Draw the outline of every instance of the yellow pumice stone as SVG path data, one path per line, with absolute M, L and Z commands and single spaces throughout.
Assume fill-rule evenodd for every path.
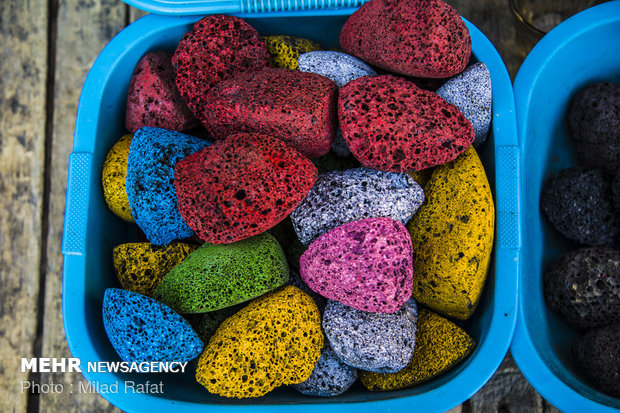
M 415 253 L 412 296 L 420 303 L 443 315 L 462 320 L 469 318 L 477 306 L 486 278 L 493 244 L 495 213 L 491 190 L 482 164 L 474 148 L 470 147 L 455 160 L 436 168 L 425 188 L 426 202 L 418 211 L 408 225 Z
M 102 175 L 102 181 L 104 198 L 109 209 L 116 215 L 128 222 L 134 222 L 131 212 L 126 191 L 126 177 L 130 145 L 133 135 L 129 134 L 123 136 L 115 143 L 106 156 L 103 166 Z
M 448 320 L 428 310 L 420 309 L 414 352 L 409 364 L 403 369 L 395 373 L 378 373 L 363 371 L 358 371 L 360 380 L 365 387 L 372 391 L 383 391 L 400 389 L 413 386 L 426 381 L 448 370 L 472 352 L 476 345 L 474 340 L 463 330 Z
M 294 70 L 298 70 L 298 59 L 301 54 L 313 51 L 321 50 L 321 46 L 311 40 L 290 36 L 278 35 L 268 36 L 263 37 L 267 50 L 271 54 L 269 61 L 271 67 L 282 68 L 286 68 Z
M 296 287 L 288 285 L 255 299 L 221 324 L 201 354 L 196 373 L 196 380 L 210 392 L 223 396 L 238 398 L 259 397 L 279 386 L 300 383 L 309 378 L 319 358 L 324 341 L 319 310 L 311 297 Z
M 411 171 L 407 173 L 424 189 L 425 186 L 428 182 L 429 181 L 433 171 L 433 168 L 428 168 L 423 170 L 417 171 Z
M 113 249 L 113 266 L 122 288 L 148 296 L 152 296 L 153 291 L 167 273 L 196 249 L 196 245 L 174 242 L 164 246 L 157 246 L 144 241 L 140 243 L 127 243 L 119 245 Z

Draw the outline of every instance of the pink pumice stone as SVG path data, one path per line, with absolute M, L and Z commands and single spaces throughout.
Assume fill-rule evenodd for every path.
M 402 224 L 390 218 L 381 217 L 365 219 L 353 222 L 334 228 L 313 242 L 300 258 L 300 273 L 303 280 L 312 290 L 326 297 L 362 311 L 377 313 L 395 313 L 412 295 L 413 263 L 413 250 L 410 235 Z

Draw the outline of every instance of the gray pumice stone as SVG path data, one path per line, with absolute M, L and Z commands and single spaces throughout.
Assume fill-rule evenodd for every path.
M 340 360 L 327 342 L 323 348 L 319 359 L 311 375 L 308 379 L 301 383 L 292 386 L 301 393 L 307 395 L 321 397 L 327 397 L 336 396 L 341 394 L 351 387 L 357 378 L 357 370 L 349 366 Z
M 385 172 L 367 168 L 357 168 L 344 171 L 335 171 L 319 175 L 315 184 L 300 204 L 291 214 L 292 223 L 299 239 L 304 245 L 308 245 L 320 236 L 332 229 L 341 225 L 366 218 L 383 217 L 389 217 L 405 225 L 415 213 L 424 200 L 424 194 L 422 188 L 406 173 Z
M 485 141 L 487 137 L 492 117 L 492 87 L 490 74 L 485 64 L 480 62 L 468 67 L 460 74 L 452 78 L 442 85 L 436 92 L 440 96 L 448 102 L 456 106 L 471 123 L 473 127 L 475 135 L 473 146 L 477 147 Z
M 322 324 L 325 335 L 338 358 L 348 365 L 362 370 L 383 373 L 393 373 L 405 368 L 413 355 L 415 345 L 417 324 L 417 305 L 414 299 L 410 299 L 394 314 L 364 312 L 345 305 L 337 301 L 329 300 L 325 309 Z

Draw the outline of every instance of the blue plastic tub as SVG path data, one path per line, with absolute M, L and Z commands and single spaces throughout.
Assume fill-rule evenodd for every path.
M 370 393 L 359 384 L 340 397 L 324 399 L 307 397 L 287 388 L 279 389 L 260 399 L 241 401 L 212 396 L 194 381 L 194 373 L 162 375 L 144 374 L 83 373 L 87 380 L 96 380 L 101 385 L 132 380 L 138 383 L 163 381 L 165 394 L 101 394 L 111 402 L 126 411 L 196 411 L 207 408 L 211 411 L 229 411 L 253 408 L 258 411 L 289 411 L 293 409 L 355 411 L 364 408 L 384 410 L 411 409 L 427 412 L 448 410 L 466 400 L 482 387 L 499 365 L 508 349 L 516 318 L 517 278 L 520 245 L 518 205 L 519 151 L 517 140 L 512 86 L 504 64 L 491 43 L 477 28 L 467 22 L 471 34 L 475 58 L 486 63 L 492 76 L 494 114 L 491 134 L 480 152 L 496 197 L 497 233 L 491 268 L 481 302 L 474 316 L 462 325 L 478 342 L 476 350 L 469 358 L 447 374 L 414 388 L 397 391 Z M 111 251 L 115 245 L 135 239 L 135 229 L 110 213 L 104 202 L 100 180 L 102 164 L 107 151 L 126 132 L 123 125 L 126 95 L 133 69 L 142 55 L 153 50 L 174 50 L 178 41 L 199 16 L 165 16 L 151 14 L 132 24 L 116 36 L 95 61 L 84 85 L 78 109 L 73 151 L 70 158 L 63 245 L 64 262 L 63 311 L 66 335 L 72 355 L 81 359 L 84 366 L 88 361 L 113 361 L 118 359 L 104 332 L 101 313 L 102 298 L 106 287 L 119 287 L 112 268 Z M 288 34 L 310 38 L 329 48 L 337 47 L 340 28 L 355 8 L 309 10 L 239 13 L 262 34 Z
M 539 205 L 541 187 L 547 177 L 559 170 L 576 164 L 575 150 L 568 129 L 566 114 L 571 99 L 578 90 L 591 83 L 602 81 L 620 82 L 620 1 L 615 1 L 586 10 L 563 23 L 553 30 L 536 45 L 521 67 L 514 84 L 519 135 L 522 151 L 522 165 L 525 172 L 523 180 L 522 214 L 524 220 L 523 245 L 517 325 L 511 350 L 516 362 L 525 376 L 544 398 L 561 410 L 569 412 L 617 411 L 620 407 L 620 401 L 596 390 L 585 376 L 579 372 L 571 356 L 571 348 L 579 333 L 544 304 L 542 281 L 544 267 L 565 253 L 579 247 L 558 234 L 542 214 Z

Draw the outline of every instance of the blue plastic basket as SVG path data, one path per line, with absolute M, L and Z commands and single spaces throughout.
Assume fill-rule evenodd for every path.
M 544 304 L 542 281 L 544 267 L 565 253 L 578 247 L 558 234 L 542 215 L 539 205 L 541 187 L 547 177 L 559 170 L 576 164 L 575 149 L 568 129 L 566 114 L 572 96 L 585 85 L 600 81 L 620 81 L 620 2 L 616 1 L 591 8 L 562 23 L 539 42 L 526 59 L 514 81 L 519 137 L 522 147 L 522 164 L 524 169 L 522 207 L 524 223 L 522 266 L 520 281 L 518 320 L 511 351 L 516 362 L 525 376 L 544 398 L 563 411 L 570 412 L 619 411 L 620 400 L 605 395 L 595 389 L 586 377 L 580 373 L 571 356 L 571 348 L 579 333 Z
M 513 93 L 509 77 L 503 62 L 490 42 L 476 27 L 467 22 L 472 39 L 474 57 L 488 66 L 492 77 L 493 95 L 493 119 L 492 130 L 480 153 L 496 197 L 497 231 L 492 263 L 481 302 L 473 317 L 462 325 L 479 343 L 473 354 L 449 373 L 414 388 L 388 392 L 371 393 L 358 385 L 339 397 L 324 399 L 307 397 L 287 388 L 277 390 L 260 399 L 241 401 L 212 396 L 195 382 L 193 373 L 171 375 L 94 373 L 84 372 L 86 379 L 108 384 L 130 380 L 142 383 L 147 380 L 164 382 L 165 395 L 102 393 L 109 401 L 127 411 L 160 411 L 170 408 L 180 411 L 195 411 L 206 408 L 212 411 L 229 411 L 252 408 L 261 411 L 302 409 L 316 411 L 333 408 L 342 411 L 357 411 L 360 407 L 384 410 L 410 408 L 427 412 L 448 410 L 466 400 L 482 387 L 500 364 L 509 346 L 516 318 L 517 277 L 520 247 L 519 214 L 519 149 L 516 134 Z M 199 16 L 167 16 L 151 14 L 133 23 L 114 38 L 95 61 L 84 85 L 78 109 L 73 152 L 70 159 L 63 246 L 64 261 L 63 312 L 66 334 L 71 352 L 83 362 L 119 360 L 105 335 L 101 314 L 102 299 L 105 288 L 119 286 L 112 268 L 111 251 L 115 245 L 135 239 L 135 227 L 122 221 L 109 212 L 104 202 L 100 180 L 101 169 L 107 150 L 126 132 L 123 126 L 126 95 L 133 69 L 142 55 L 153 50 L 174 50 L 178 41 Z M 344 1 L 316 2 L 323 9 L 308 9 L 314 2 L 291 1 L 273 2 L 278 5 L 295 3 L 298 11 L 271 8 L 269 12 L 237 13 L 263 34 L 288 34 L 310 38 L 328 48 L 337 47 L 339 30 L 355 8 L 338 8 Z M 248 10 L 239 3 L 231 9 L 222 7 L 222 11 Z M 220 10 L 212 1 L 208 11 Z M 130 4 L 145 5 L 137 0 Z

